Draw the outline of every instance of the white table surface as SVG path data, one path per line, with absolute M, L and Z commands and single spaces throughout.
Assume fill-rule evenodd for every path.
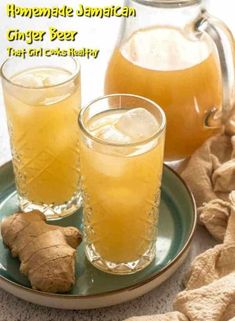
M 58 310 L 39 306 L 26 302 L 11 295 L 0 289 L 0 321 L 24 321 L 28 320 L 35 321 L 70 321 L 74 320 L 85 321 L 91 320 L 114 321 L 118 321 L 134 315 L 146 315 L 166 312 L 171 311 L 173 299 L 179 291 L 183 289 L 182 281 L 184 277 L 185 273 L 194 257 L 212 246 L 214 242 L 203 227 L 199 227 L 195 235 L 190 253 L 185 263 L 172 277 L 159 287 L 147 294 L 139 298 L 127 303 L 112 307 L 86 311 L 76 311 Z M 82 84 L 83 104 L 96 97 L 102 94 L 103 78 L 108 58 L 115 43 L 120 23 L 120 19 L 104 20 L 93 19 L 91 23 L 90 19 L 78 22 L 73 20 L 69 22 L 70 28 L 66 26 L 67 29 L 79 29 L 81 34 L 80 39 L 81 46 L 99 47 L 103 49 L 99 59 L 95 61 L 88 61 L 82 60 Z M 4 163 L 10 159 L 10 152 L 2 94 L 0 89 L 0 165 Z M 216 15 L 221 17 L 229 24 L 231 29 L 235 31 L 232 13 L 232 0 L 209 0 L 210 10 Z M 1 35 L 5 34 L 7 28 L 13 25 L 18 28 L 28 28 L 32 22 L 20 20 L 14 21 L 7 19 L 4 15 L 4 7 L 7 1 L 3 0 L 0 5 L 0 11 L 3 18 L 1 17 L 0 31 Z M 92 6 L 99 6 L 113 4 L 108 0 L 84 0 L 83 3 Z M 1 39 L 0 46 L 0 64 L 6 58 L 5 49 L 8 44 L 6 40 Z M 44 29 L 48 26 L 53 24 L 60 25 L 57 21 L 52 21 L 44 20 L 39 23 L 43 24 Z M 48 5 L 48 0 L 40 0 L 40 6 Z M 69 0 L 66 4 L 75 6 L 77 2 L 74 0 Z M 24 5 L 31 5 L 35 0 L 25 0 Z M 50 0 L 50 6 L 58 4 L 58 0 Z M 23 3 L 19 0 L 15 0 L 14 3 Z M 115 4 L 121 2 L 121 0 L 116 0 Z M 40 29 L 38 23 L 36 29 Z

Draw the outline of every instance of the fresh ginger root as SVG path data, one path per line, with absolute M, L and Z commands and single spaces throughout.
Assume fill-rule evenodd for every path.
M 78 229 L 74 227 L 61 227 L 46 224 L 46 218 L 40 211 L 33 211 L 29 213 L 17 213 L 6 218 L 1 224 L 1 232 L 4 243 L 10 248 L 13 257 L 19 257 L 21 262 L 20 271 L 28 277 L 31 283 L 32 288 L 38 290 L 47 292 L 60 293 L 68 292 L 75 283 L 75 260 L 76 248 L 80 243 L 82 238 Z

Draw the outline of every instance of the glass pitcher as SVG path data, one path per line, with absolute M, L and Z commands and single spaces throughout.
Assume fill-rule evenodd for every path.
M 158 103 L 165 111 L 167 118 L 166 153 L 166 160 L 171 161 L 185 159 L 208 138 L 220 130 L 234 103 L 234 58 L 235 60 L 232 36 L 227 27 L 219 20 L 209 15 L 203 7 L 201 0 L 128 0 L 127 5 L 136 8 L 136 17 L 124 20 L 120 38 L 112 56 L 106 73 L 105 86 L 105 93 L 131 93 L 147 97 Z

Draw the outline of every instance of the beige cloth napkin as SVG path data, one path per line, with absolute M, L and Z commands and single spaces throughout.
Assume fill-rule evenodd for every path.
M 195 197 L 198 208 L 199 222 L 204 225 L 212 235 L 215 238 L 222 243 L 196 257 L 192 263 L 191 268 L 186 277 L 185 282 L 186 289 L 177 295 L 174 304 L 175 311 L 161 315 L 146 316 L 127 319 L 129 321 L 222 321 L 235 321 L 235 117 L 230 119 L 226 127 L 226 135 L 215 136 L 207 141 L 202 147 L 197 150 L 191 158 L 185 170 L 181 174 L 190 187 Z
M 168 313 L 164 315 L 155 315 L 151 316 L 135 317 L 128 319 L 128 321 L 214 321 L 235 321 L 235 203 L 230 217 L 225 237 L 226 242 L 216 246 L 200 255 L 193 261 L 191 268 L 187 276 L 185 291 L 178 294 L 174 303 L 175 312 Z
M 223 241 L 227 225 L 231 210 L 231 198 L 235 198 L 233 191 L 235 191 L 235 135 L 230 136 L 222 135 L 220 136 L 216 136 L 208 140 L 202 147 L 197 150 L 191 158 L 185 170 L 181 174 L 190 187 L 194 195 L 198 207 L 199 221 L 200 223 L 205 225 L 209 232 L 219 241 Z
M 178 294 L 174 303 L 174 308 L 187 316 L 190 321 L 200 321 L 204 320 L 213 321 L 227 321 L 235 317 L 235 203 L 231 205 L 231 212 L 223 244 L 217 245 L 213 248 L 208 250 L 197 257 L 192 263 L 192 265 L 186 279 L 186 290 Z

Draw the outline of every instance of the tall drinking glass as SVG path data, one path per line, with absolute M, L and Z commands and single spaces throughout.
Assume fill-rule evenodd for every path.
M 5 101 L 10 138 L 13 163 L 20 207 L 25 212 L 35 209 L 42 211 L 49 219 L 57 219 L 73 213 L 80 205 L 80 194 L 79 187 L 80 181 L 79 158 L 79 132 L 77 126 L 77 118 L 79 113 L 81 92 L 80 83 L 80 68 L 76 61 L 71 58 L 55 59 L 51 60 L 36 57 L 24 60 L 17 58 L 9 59 L 3 64 L 1 71 L 4 97 Z
M 132 274 L 148 266 L 155 256 L 155 252 L 162 171 L 165 131 L 165 116 L 160 107 L 150 100 L 138 96 L 117 94 L 103 97 L 94 101 L 80 112 L 79 123 L 81 132 L 80 145 L 81 178 L 84 203 L 85 250 L 88 260 L 99 269 L 114 274 Z

